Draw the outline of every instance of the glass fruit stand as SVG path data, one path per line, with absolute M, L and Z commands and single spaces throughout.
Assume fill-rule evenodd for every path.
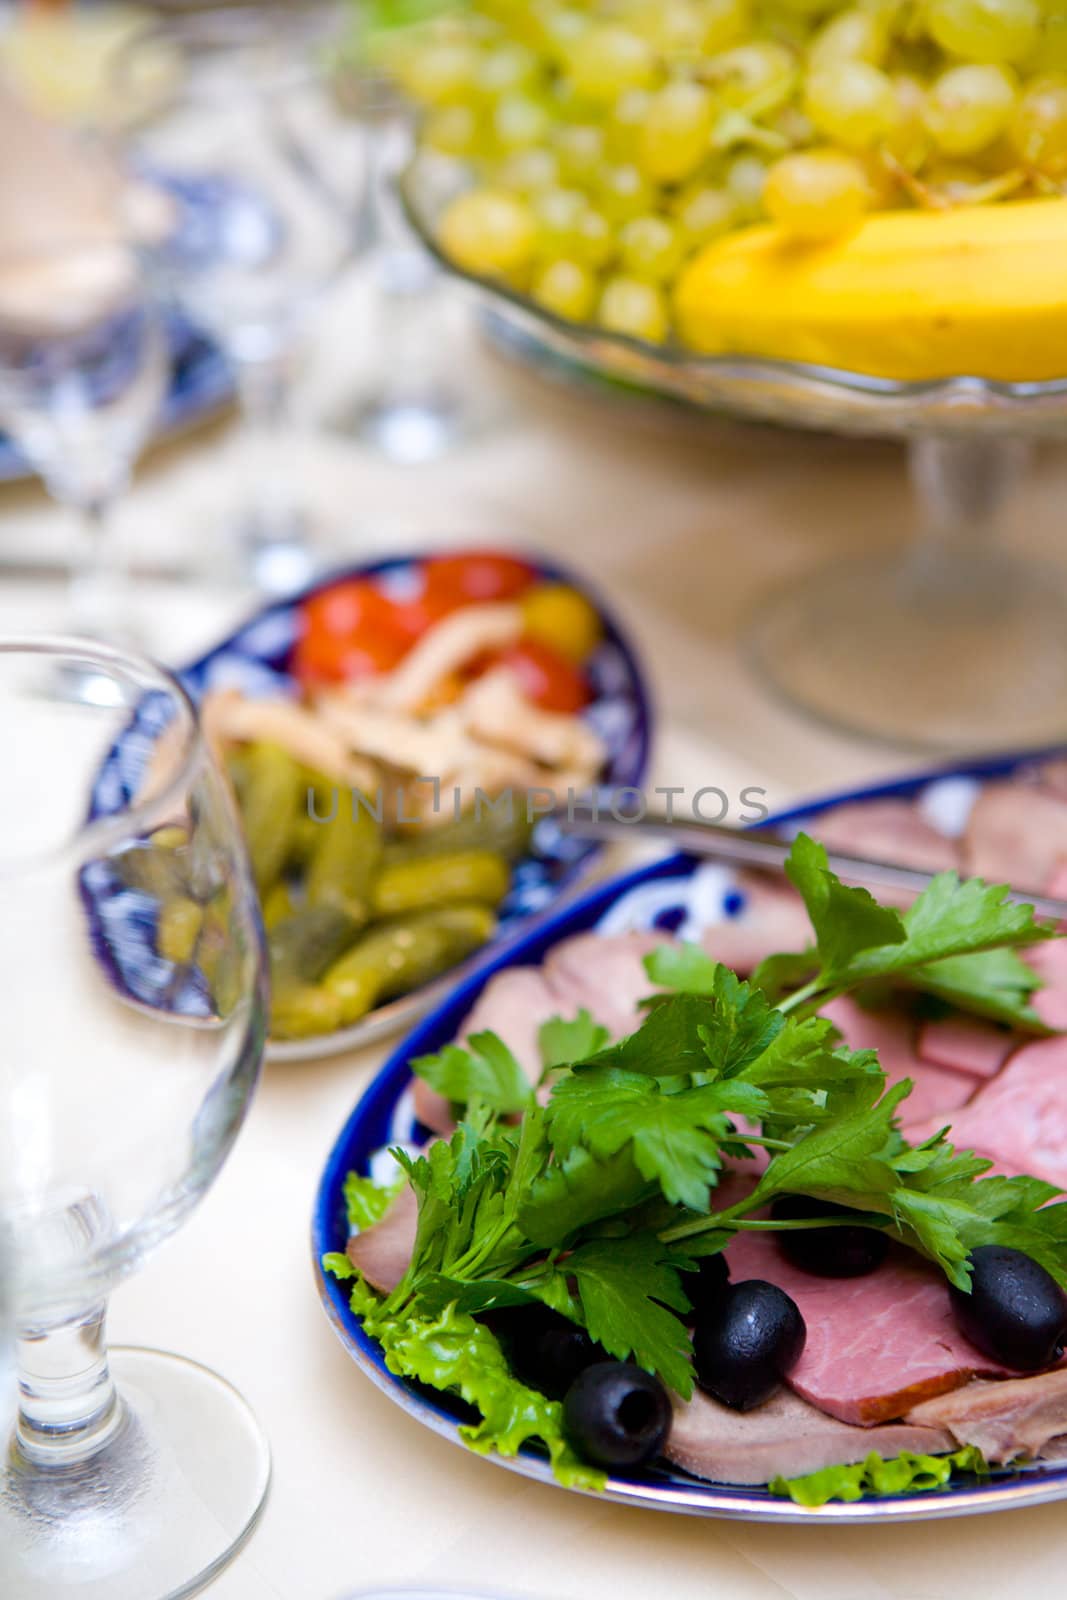
M 659 345 L 563 320 L 510 287 L 460 271 L 437 244 L 437 219 L 456 191 L 457 168 L 430 155 L 417 158 L 404 177 L 403 194 L 409 219 L 434 257 L 463 280 L 526 342 L 576 370 L 705 410 L 794 427 L 905 441 L 918 502 L 918 533 L 905 553 L 858 554 L 764 599 L 747 632 L 746 647 L 757 670 L 790 702 L 829 725 L 897 744 L 938 749 L 973 749 L 1056 742 L 1067 727 L 1067 595 L 1060 577 L 997 546 L 998 515 L 1026 471 L 1030 442 L 1067 431 L 1067 380 L 1007 384 L 964 374 L 907 384 L 819 366 L 737 357 L 701 358 L 676 345 Z

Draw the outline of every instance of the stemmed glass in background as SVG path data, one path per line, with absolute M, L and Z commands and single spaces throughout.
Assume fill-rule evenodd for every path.
M 148 661 L 76 640 L 0 640 L 0 718 L 18 733 L 18 758 L 5 763 L 0 784 L 0 969 L 3 973 L 5 1042 L 0 1070 L 0 1228 L 14 1252 L 6 1275 L 17 1339 L 19 1410 L 15 1438 L 0 1454 L 0 1592 L 6 1600 L 48 1600 L 75 1591 L 86 1600 L 154 1600 L 191 1592 L 227 1559 L 254 1523 L 270 1480 L 268 1446 L 243 1400 L 219 1377 L 176 1356 L 142 1350 L 106 1352 L 103 1314 L 110 1289 L 181 1223 L 213 1180 L 241 1125 L 257 1075 L 265 1037 L 266 1000 L 262 934 L 248 862 L 228 790 L 204 741 L 195 710 L 177 681 Z M 72 700 L 52 692 L 68 675 L 88 673 L 111 682 L 107 704 Z
M 234 366 L 246 431 L 246 504 L 240 515 L 236 543 L 243 572 L 268 591 L 286 590 L 308 579 L 313 568 L 307 515 L 293 494 L 286 433 L 290 374 L 309 323 L 359 248 L 358 213 L 366 166 L 364 131 L 337 94 L 325 47 L 326 30 L 335 27 L 332 10 L 262 7 L 185 15 L 146 30 L 117 57 L 115 92 L 135 113 L 125 134 L 126 154 L 140 178 L 161 188 L 174 207 L 173 221 L 155 249 L 160 268 L 192 319 L 217 341 Z
M 0 251 L 0 426 L 11 434 L 53 497 L 79 512 L 84 530 L 74 557 L 69 626 L 97 637 L 129 638 L 132 626 L 111 530 L 111 511 L 128 484 L 132 468 L 157 419 L 166 393 L 170 364 L 168 340 L 157 296 L 135 249 L 102 225 L 100 230 L 70 238 L 61 234 Z

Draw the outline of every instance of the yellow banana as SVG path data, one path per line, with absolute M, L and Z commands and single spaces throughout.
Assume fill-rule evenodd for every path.
M 855 232 L 831 242 L 800 244 L 774 226 L 757 226 L 709 245 L 686 269 L 676 289 L 677 324 L 684 344 L 705 355 L 739 354 L 821 365 L 909 382 L 961 375 L 1022 382 L 1067 378 L 1067 199 L 1039 199 L 934 212 L 900 211 L 871 216 Z

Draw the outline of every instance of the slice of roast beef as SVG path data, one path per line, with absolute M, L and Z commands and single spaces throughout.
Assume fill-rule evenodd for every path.
M 583 1007 L 618 1039 L 633 1031 L 643 1018 L 638 1003 L 656 990 L 642 964 L 646 955 L 671 939 L 663 932 L 635 932 L 606 936 L 588 932 L 566 938 L 549 951 L 542 971 L 556 1003 L 550 1014 L 573 1018 Z
M 924 1062 L 984 1080 L 996 1076 L 1020 1039 L 1006 1029 L 980 1020 L 959 1015 L 925 1023 L 919 1030 L 917 1045 L 918 1054 Z
M 1006 882 L 1017 888 L 1042 891 L 1060 864 L 1067 859 L 1067 800 L 1049 791 L 1006 781 L 986 784 L 975 802 L 964 839 L 964 860 L 966 872 L 992 882 Z
M 956 842 L 933 827 L 911 801 L 887 798 L 841 805 L 819 815 L 805 825 L 806 830 L 832 850 L 876 860 L 903 864 L 934 873 L 959 866 L 959 850 Z
M 906 1078 L 913 1080 L 913 1089 L 904 1107 L 908 1119 L 918 1122 L 941 1113 L 951 1113 L 966 1102 L 974 1091 L 974 1079 L 922 1060 L 917 1053 L 915 1026 L 905 1012 L 887 1009 L 867 1010 L 850 997 L 841 997 L 824 1006 L 822 1014 L 834 1022 L 851 1050 L 873 1049 L 878 1052 L 880 1063 L 890 1086 Z
M 1027 949 L 1024 953 L 1025 959 L 1042 980 L 1043 987 L 1035 993 L 1031 1002 L 1038 1015 L 1047 1026 L 1058 1029 L 1067 1028 L 1067 939 L 1058 939 Z
M 1038 1456 L 1050 1441 L 1067 1433 L 1067 1369 L 1061 1368 L 1051 1372 L 1002 1382 L 975 1381 L 958 1390 L 911 1408 L 905 1421 L 947 1430 L 959 1445 L 976 1445 L 990 1463 L 1006 1463 L 1021 1455 Z
M 953 1449 L 952 1437 L 944 1428 L 901 1423 L 870 1428 L 849 1426 L 821 1412 L 785 1388 L 761 1406 L 747 1413 L 731 1410 L 697 1389 L 689 1402 L 677 1401 L 665 1455 L 671 1462 L 698 1477 L 735 1485 L 761 1485 L 778 1475 L 794 1478 L 832 1465 L 847 1465 L 864 1459 L 873 1449 L 888 1459 L 906 1450 L 930 1454 Z
M 783 878 L 746 872 L 737 874 L 737 913 L 707 926 L 700 941 L 705 951 L 717 961 L 745 976 L 768 956 L 781 952 L 802 951 L 814 943 L 813 931 L 802 901 L 794 889 Z
M 417 1220 L 417 1197 L 406 1183 L 381 1221 L 351 1237 L 346 1248 L 348 1258 L 373 1288 L 383 1293 L 390 1293 L 400 1282 L 410 1262 L 415 1240 Z
M 804 1354 L 788 1381 L 795 1391 L 819 1409 L 845 1422 L 865 1427 L 901 1417 L 922 1400 L 956 1389 L 975 1376 L 1016 1375 L 982 1355 L 963 1338 L 954 1322 L 945 1278 L 935 1267 L 902 1250 L 892 1253 L 884 1266 L 867 1276 L 850 1280 L 823 1279 L 805 1273 L 786 1262 L 770 1234 L 742 1233 L 726 1251 L 733 1282 L 760 1278 L 782 1287 L 797 1303 L 808 1329 Z

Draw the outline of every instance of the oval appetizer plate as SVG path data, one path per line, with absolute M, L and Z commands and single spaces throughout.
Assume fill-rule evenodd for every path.
M 411 1418 L 461 1446 L 460 1417 L 444 1396 L 412 1385 L 388 1371 L 379 1345 L 366 1335 L 349 1306 L 349 1287 L 321 1269 L 321 1259 L 328 1252 L 344 1250 L 348 1235 L 343 1190 L 347 1172 L 381 1172 L 389 1146 L 419 1147 L 431 1136 L 415 1116 L 409 1060 L 438 1050 L 456 1037 L 467 1014 L 492 977 L 509 967 L 539 965 L 557 943 L 580 933 L 612 934 L 660 929 L 693 939 L 715 922 L 743 921 L 749 911 L 744 883 L 722 864 L 674 856 L 599 886 L 542 922 L 505 950 L 484 958 L 394 1053 L 359 1101 L 333 1148 L 320 1183 L 312 1226 L 312 1248 L 321 1299 L 334 1329 L 357 1366 Z M 632 1476 L 611 1478 L 602 1493 L 613 1501 L 686 1514 L 793 1523 L 891 1523 L 976 1514 L 1067 1498 L 1067 1461 L 1052 1460 L 996 1470 L 984 1477 L 955 1478 L 946 1489 L 806 1508 L 761 1488 L 736 1487 L 703 1481 L 665 1464 Z M 934 819 L 947 838 L 961 833 L 985 781 L 1020 775 L 1046 757 L 1028 754 L 919 775 L 874 789 L 821 799 L 778 819 L 795 830 L 838 807 L 875 804 L 885 816 L 885 802 L 906 801 L 921 816 Z M 515 1457 L 489 1456 L 494 1464 L 546 1483 L 556 1483 L 546 1456 L 529 1447 Z

